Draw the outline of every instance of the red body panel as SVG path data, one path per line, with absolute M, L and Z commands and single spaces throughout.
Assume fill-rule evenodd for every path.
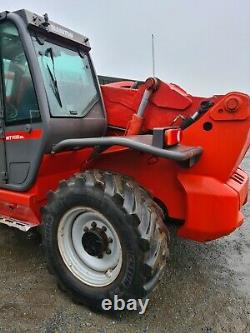
M 46 204 L 48 192 L 57 188 L 60 181 L 68 178 L 86 167 L 86 163 L 93 149 L 85 149 L 80 151 L 68 152 L 52 155 L 45 155 L 42 161 L 36 183 L 34 185 L 29 191 L 23 193 L 10 191 L 1 189 L 0 192 L 0 214 L 4 216 L 8 216 L 22 221 L 26 221 L 35 224 L 35 225 L 40 224 L 41 220 L 40 215 L 40 209 Z
M 235 189 L 222 182 L 217 179 L 210 177 L 195 175 L 180 174 L 178 178 L 183 185 L 186 193 L 186 205 L 187 207 L 185 219 L 185 224 L 179 229 L 178 234 L 183 237 L 201 241 L 211 240 L 229 234 L 243 223 L 243 217 L 239 210 L 241 206 L 240 203 L 239 196 L 246 193 L 247 187 L 247 175 L 245 175 L 245 185 L 240 188 Z
M 105 151 L 94 159 L 90 159 L 91 149 L 61 153 L 53 155 L 45 155 L 42 161 L 36 183 L 27 193 L 15 193 L 0 189 L 0 214 L 23 220 L 28 220 L 35 225 L 40 223 L 40 208 L 45 205 L 48 192 L 56 189 L 60 180 L 69 178 L 72 174 L 91 168 L 96 168 L 109 170 L 133 177 L 140 184 L 144 187 L 160 202 L 164 204 L 170 217 L 184 221 L 178 232 L 180 236 L 200 241 L 204 241 L 214 239 L 230 233 L 242 223 L 243 219 L 240 209 L 247 199 L 248 185 L 248 177 L 238 166 L 248 149 L 250 140 L 250 101 L 249 96 L 238 93 L 231 93 L 225 96 L 216 96 L 209 99 L 214 101 L 215 105 L 195 123 L 183 131 L 182 143 L 186 145 L 203 147 L 203 153 L 199 161 L 189 169 L 185 169 L 172 160 L 154 157 L 148 154 L 134 151 L 127 148 L 113 147 Z M 171 125 L 178 115 L 186 116 L 194 113 L 204 98 L 191 96 L 175 85 L 168 85 L 161 82 L 159 89 L 152 95 L 143 120 L 143 132 L 149 132 L 156 127 L 165 127 Z M 117 84 L 102 87 L 109 125 L 126 129 L 133 116 L 136 112 L 142 97 L 144 86 L 139 89 L 125 89 Z M 119 135 L 125 133 L 117 131 Z

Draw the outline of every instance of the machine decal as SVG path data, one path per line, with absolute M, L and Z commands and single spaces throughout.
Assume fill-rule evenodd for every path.
M 30 132 L 22 131 L 20 131 L 6 132 L 5 141 L 23 140 L 38 139 L 40 139 L 43 131 L 40 129 L 35 129 Z

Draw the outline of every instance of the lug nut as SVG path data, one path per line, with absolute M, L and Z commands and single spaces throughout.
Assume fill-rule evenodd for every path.
M 89 228 L 88 227 L 84 227 L 84 232 L 88 232 L 89 230 Z
M 97 258 L 102 259 L 103 257 L 103 255 L 101 254 L 97 256 L 99 257 Z
M 105 233 L 107 229 L 106 226 L 103 226 L 102 229 Z
M 94 228 L 95 229 L 97 225 L 96 222 L 93 221 L 91 224 L 92 228 Z
M 108 241 L 109 243 L 113 243 L 113 239 L 110 237 L 109 236 Z
M 111 250 L 109 249 L 107 249 L 106 252 L 106 254 L 110 255 L 111 254 Z

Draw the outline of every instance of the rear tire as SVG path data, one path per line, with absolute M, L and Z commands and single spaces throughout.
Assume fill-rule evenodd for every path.
M 47 205 L 43 210 L 43 242 L 49 268 L 55 275 L 60 286 L 78 303 L 83 303 L 93 308 L 101 310 L 102 300 L 106 298 L 113 299 L 115 295 L 126 300 L 130 298 L 144 298 L 151 292 L 156 285 L 163 271 L 168 253 L 168 233 L 163 223 L 163 214 L 161 209 L 153 200 L 148 193 L 131 179 L 111 172 L 96 170 L 91 170 L 76 175 L 67 181 L 63 181 L 56 192 L 50 192 Z

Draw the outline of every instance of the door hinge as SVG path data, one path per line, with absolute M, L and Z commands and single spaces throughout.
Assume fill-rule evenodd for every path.
M 1 180 L 3 180 L 7 181 L 8 179 L 8 173 L 6 172 L 0 172 L 0 176 Z
M 5 138 L 5 134 L 3 130 L 3 129 L 0 128 L 0 139 L 4 139 Z

